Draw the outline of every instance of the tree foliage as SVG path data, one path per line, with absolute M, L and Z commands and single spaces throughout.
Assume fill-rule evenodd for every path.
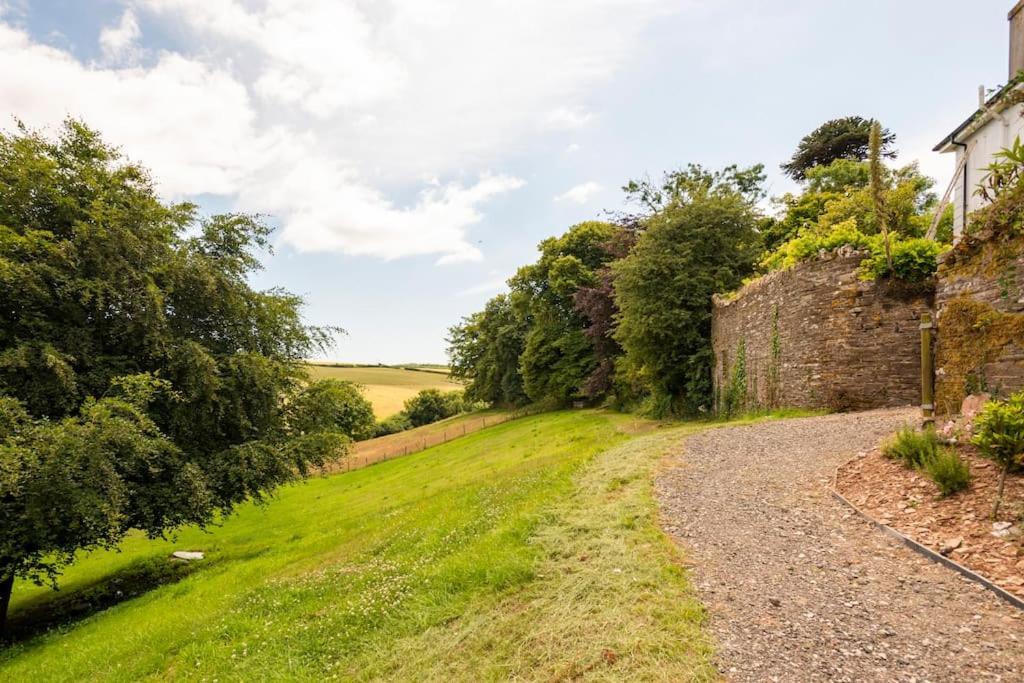
M 358 384 L 348 381 L 328 378 L 314 381 L 298 393 L 288 406 L 291 426 L 296 431 L 302 434 L 326 431 L 340 431 L 353 440 L 361 440 L 374 436 L 375 420 L 372 404 L 363 394 Z
M 445 419 L 463 412 L 464 402 L 461 392 L 443 392 L 437 389 L 424 389 L 406 401 L 402 412 L 408 420 L 412 427 L 418 427 Z
M 910 282 L 921 282 L 934 275 L 938 256 L 945 248 L 945 244 L 923 238 L 932 221 L 937 203 L 932 180 L 921 174 L 915 163 L 895 170 L 880 164 L 841 159 L 809 171 L 804 191 L 799 195 L 786 195 L 776 202 L 783 210 L 773 227 L 773 238 L 761 259 L 760 268 L 764 272 L 791 267 L 824 251 L 829 251 L 845 246 L 871 251 L 873 255 L 862 271 L 867 277 L 891 276 Z M 942 234 L 951 237 L 951 231 L 945 230 Z
M 874 121 L 856 115 L 827 121 L 803 138 L 789 161 L 781 165 L 782 170 L 793 179 L 799 181 L 804 181 L 809 170 L 817 166 L 826 166 L 839 159 L 848 159 L 863 161 L 868 158 L 870 132 Z M 885 128 L 880 134 L 880 150 L 883 156 L 893 158 L 897 153 L 891 148 L 895 141 L 895 135 Z
M 624 351 L 614 336 L 619 311 L 614 296 L 614 273 L 611 261 L 596 270 L 595 284 L 581 287 L 573 295 L 573 307 L 585 320 L 584 334 L 591 343 L 594 355 L 595 367 L 584 383 L 582 393 L 593 400 L 615 391 L 617 363 Z M 637 237 L 636 229 L 619 225 L 623 227 L 604 245 L 611 258 L 617 260 L 624 258 L 635 244 Z M 623 388 L 619 387 L 620 395 Z M 623 399 L 628 397 L 618 396 Z
M 511 302 L 507 296 L 499 295 L 490 300 L 482 311 L 467 317 L 449 329 L 448 352 L 452 376 L 467 382 L 465 393 L 467 400 L 506 406 L 521 405 L 527 401 L 519 368 L 521 355 L 525 346 L 526 328 L 513 311 Z
M 615 337 L 625 350 L 629 370 L 654 394 L 655 411 L 691 413 L 710 406 L 712 353 L 710 347 L 711 295 L 737 287 L 743 278 L 751 274 L 760 249 L 759 216 L 753 202 L 760 192 L 735 178 L 763 177 L 759 166 L 738 174 L 694 174 L 690 177 L 706 179 L 693 184 L 685 194 L 677 195 L 647 219 L 645 228 L 631 254 L 614 265 L 616 301 L 621 314 Z
M 23 128 L 0 134 L 0 392 L 4 426 L 0 430 L 0 499 L 4 520 L 0 534 L 0 580 L 16 575 L 37 579 L 54 577 L 76 550 L 114 544 L 132 527 L 157 537 L 183 524 L 206 524 L 244 500 L 260 497 L 344 446 L 345 434 L 323 421 L 319 432 L 296 431 L 291 420 L 302 421 L 301 412 L 288 411 L 288 401 L 302 386 L 299 361 L 324 346 L 332 330 L 307 327 L 300 318 L 301 299 L 282 290 L 257 291 L 247 281 L 259 266 L 258 251 L 267 247 L 270 230 L 258 217 L 232 214 L 200 218 L 193 204 L 162 204 L 145 169 L 125 161 L 93 131 L 77 121 L 67 121 L 54 140 Z
M 574 226 L 562 236 L 545 240 L 539 245 L 540 256 L 534 264 L 521 267 L 509 282 L 513 310 L 526 329 L 525 342 L 519 365 L 525 393 L 533 401 L 546 401 L 562 404 L 586 394 L 585 387 L 597 366 L 593 343 L 586 333 L 589 322 L 576 307 L 575 296 L 582 289 L 598 285 L 598 272 L 614 258 L 609 245 L 620 229 L 611 223 L 592 221 Z
M 987 403 L 982 409 L 975 420 L 973 442 L 985 456 L 995 461 L 999 466 L 1000 472 L 992 514 L 993 518 L 997 518 L 1002 501 L 1006 475 L 1013 468 L 1024 464 L 1024 390 L 1012 395 L 1005 401 L 994 400 Z

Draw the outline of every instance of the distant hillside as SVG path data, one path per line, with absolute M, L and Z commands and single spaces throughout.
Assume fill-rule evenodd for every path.
M 462 384 L 448 377 L 448 368 L 437 365 L 397 366 L 381 366 L 335 363 L 310 362 L 308 365 L 311 378 L 335 378 L 355 382 L 365 387 L 365 394 L 374 406 L 375 415 L 379 418 L 385 418 L 398 412 L 403 408 L 404 402 L 423 389 L 434 388 L 444 391 L 462 390 Z

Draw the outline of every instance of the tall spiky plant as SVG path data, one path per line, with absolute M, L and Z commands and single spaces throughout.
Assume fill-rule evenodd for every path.
M 878 121 L 874 121 L 871 126 L 869 143 L 870 190 L 875 212 L 882 234 L 887 265 L 889 274 L 893 274 L 893 263 L 891 254 L 889 216 L 884 193 L 883 169 L 881 160 L 882 152 L 882 127 Z

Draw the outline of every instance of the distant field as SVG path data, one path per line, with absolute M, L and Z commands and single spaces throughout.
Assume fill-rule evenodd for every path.
M 401 411 L 405 401 L 423 389 L 434 388 L 444 391 L 458 390 L 462 388 L 461 384 L 448 378 L 447 371 L 441 366 L 408 366 L 415 369 L 391 367 L 335 366 L 310 363 L 308 367 L 312 378 L 334 378 L 352 381 L 364 386 L 366 395 L 373 405 L 377 418 L 385 418 Z

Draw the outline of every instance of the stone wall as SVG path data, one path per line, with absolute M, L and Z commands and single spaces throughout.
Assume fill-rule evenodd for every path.
M 936 407 L 940 414 L 958 413 L 963 398 L 970 393 L 987 392 L 1000 397 L 1024 388 L 1024 237 L 981 236 L 964 238 L 945 258 L 939 268 L 935 298 L 938 326 L 936 348 Z
M 865 254 L 844 249 L 788 270 L 772 273 L 750 284 L 731 297 L 715 297 L 712 327 L 715 394 L 720 407 L 742 394 L 742 409 L 792 407 L 850 410 L 913 404 L 920 402 L 919 318 L 931 308 L 931 295 L 894 290 L 887 282 L 863 282 L 856 271 Z

